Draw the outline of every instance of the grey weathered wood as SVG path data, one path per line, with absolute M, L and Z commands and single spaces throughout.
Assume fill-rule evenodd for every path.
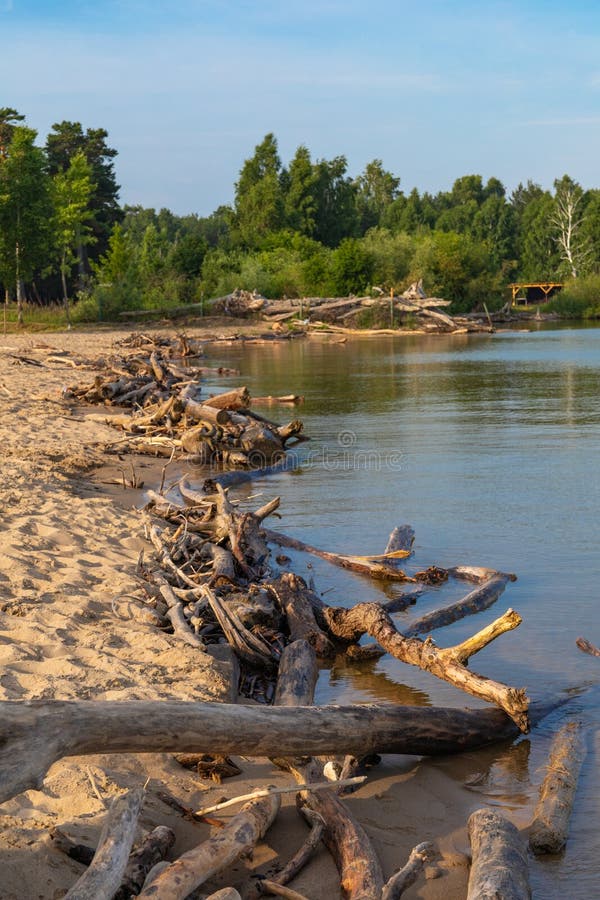
M 88 868 L 65 896 L 65 900 L 111 900 L 119 888 L 127 865 L 137 826 L 137 822 L 144 795 L 142 788 L 114 798 L 108 811 L 95 854 Z
M 527 847 L 517 828 L 500 814 L 490 809 L 480 809 L 472 814 L 468 823 L 468 828 L 472 851 L 472 862 L 468 886 L 467 900 L 529 900 L 531 893 L 529 882 Z
M 406 637 L 398 632 L 391 617 L 381 605 L 374 602 L 364 602 L 347 609 L 342 607 L 327 607 L 322 611 L 330 634 L 338 640 L 355 643 L 365 632 L 374 638 L 388 653 L 404 662 L 418 667 L 472 695 L 496 704 L 512 717 L 521 730 L 526 733 L 529 729 L 528 714 L 529 699 L 524 689 L 514 688 L 481 676 L 467 668 L 468 659 L 501 634 L 518 626 L 522 620 L 515 611 L 509 610 L 492 624 L 458 645 L 443 650 L 430 641 L 423 641 L 413 637 Z
M 381 896 L 381 900 L 398 900 L 408 888 L 416 882 L 422 872 L 426 862 L 432 858 L 434 845 L 430 842 L 424 842 L 414 847 L 405 866 L 391 877 L 385 885 Z
M 400 526 L 396 526 L 392 531 L 389 537 L 384 553 L 385 554 L 402 550 L 412 552 L 415 535 L 414 529 L 409 524 Z
M 280 807 L 280 797 L 276 793 L 267 797 L 250 801 L 221 829 L 211 837 L 182 855 L 170 865 L 163 869 L 157 877 L 139 893 L 139 898 L 159 900 L 184 900 L 193 891 L 215 874 L 224 869 L 243 854 L 249 852 L 264 835 L 272 823 Z
M 314 651 L 306 640 L 296 640 L 285 647 L 280 660 L 274 702 L 275 706 L 283 706 L 292 707 L 306 704 L 313 695 L 318 676 L 318 672 Z
M 507 715 L 498 709 L 461 709 L 367 704 L 363 705 L 285 708 L 242 706 L 233 704 L 178 701 L 49 701 L 0 701 L 0 803 L 25 790 L 40 787 L 51 764 L 65 756 L 125 752 L 191 752 L 251 756 L 281 756 L 353 754 L 361 757 L 372 752 L 435 755 L 459 752 L 519 735 L 518 729 Z M 530 721 L 537 722 L 565 700 L 531 706 Z
M 310 809 L 319 814 L 325 825 L 323 838 L 337 865 L 344 894 L 349 900 L 372 900 L 380 896 L 383 885 L 383 876 L 380 864 L 367 834 L 341 799 L 329 791 L 319 791 L 303 790 L 301 796 Z M 311 674 L 302 682 L 300 666 L 316 671 L 316 659 L 313 651 L 304 647 L 304 658 L 297 653 L 290 653 L 289 664 L 280 669 L 275 700 L 294 704 L 312 702 L 314 688 L 314 678 Z M 313 759 L 299 763 L 289 760 L 275 760 L 282 767 L 288 769 L 300 783 L 318 782 L 323 776 L 323 764 Z M 285 648 L 282 658 L 287 654 L 293 644 Z
M 335 655 L 335 648 L 326 633 L 319 626 L 316 619 L 312 601 L 306 584 L 302 578 L 292 573 L 284 573 L 278 578 L 268 583 L 268 587 L 275 595 L 282 611 L 285 615 L 292 641 L 307 640 L 319 657 L 330 657 Z
M 156 864 L 164 859 L 175 842 L 175 834 L 170 828 L 161 825 L 155 828 L 145 836 L 139 847 L 131 853 L 118 891 L 115 895 L 114 900 L 128 900 L 139 893 L 143 886 L 148 874 Z
M 529 835 L 530 848 L 538 855 L 559 852 L 565 845 L 567 840 L 571 815 L 580 771 L 584 756 L 584 745 L 581 724 L 573 721 L 564 725 L 556 735 L 552 743 L 547 772 L 540 789 L 539 797 Z
M 412 637 L 421 634 L 427 634 L 435 629 L 443 627 L 467 616 L 489 608 L 504 591 L 507 580 L 506 576 L 497 576 L 483 583 L 460 600 L 443 608 L 435 610 L 414 621 L 401 632 L 407 637 Z

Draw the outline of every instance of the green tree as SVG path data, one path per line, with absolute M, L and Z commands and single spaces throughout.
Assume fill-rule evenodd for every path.
M 558 279 L 561 261 L 555 237 L 555 228 L 551 221 L 555 210 L 554 200 L 548 192 L 543 192 L 526 204 L 520 217 L 519 236 L 519 276 L 522 281 L 540 281 Z
M 0 107 L 0 158 L 6 158 L 9 145 L 12 139 L 14 129 L 18 123 L 24 121 L 25 116 L 18 113 L 17 109 L 6 107 Z
M 339 296 L 345 296 L 351 293 L 362 292 L 370 287 L 372 277 L 374 261 L 372 256 L 359 240 L 346 237 L 332 254 L 331 267 L 331 283 L 333 292 Z
M 283 226 L 284 213 L 283 196 L 280 181 L 281 162 L 278 154 L 276 138 L 270 132 L 255 149 L 254 155 L 243 164 L 235 190 L 235 222 L 240 242 L 246 247 L 257 247 L 269 232 L 277 230 Z
M 122 219 L 123 214 L 118 202 L 118 197 L 120 188 L 116 181 L 114 162 L 118 152 L 107 145 L 108 132 L 104 129 L 83 129 L 81 123 L 77 122 L 64 121 L 53 125 L 46 141 L 46 151 L 49 173 L 53 175 L 60 171 L 66 171 L 72 158 L 79 152 L 83 152 L 91 168 L 91 177 L 94 188 L 90 202 L 93 218 L 91 225 L 95 241 L 94 259 L 105 252 L 114 225 Z M 83 245 L 78 248 L 78 257 L 80 280 L 83 281 L 88 270 L 87 254 Z
M 471 233 L 474 239 L 484 243 L 489 251 L 492 265 L 499 270 L 505 261 L 514 260 L 516 253 L 516 215 L 513 208 L 500 193 L 490 193 L 479 208 L 473 219 Z
M 384 228 L 377 228 L 369 231 L 362 240 L 363 247 L 371 256 L 373 260 L 373 271 L 372 275 L 373 283 L 387 291 L 392 288 L 397 291 L 405 286 L 410 271 L 415 250 L 415 238 L 404 232 L 394 234 Z
M 308 237 L 312 237 L 315 231 L 316 224 L 317 204 L 316 196 L 317 176 L 308 149 L 302 144 L 297 150 L 288 168 L 282 175 L 281 182 L 284 189 L 284 200 L 285 220 L 288 227 L 297 232 Z
M 316 186 L 315 194 L 317 202 L 316 225 L 314 237 L 320 242 L 330 247 L 336 247 L 342 239 L 355 236 L 358 230 L 356 206 L 356 189 L 354 183 L 347 175 L 347 160 L 343 155 L 330 160 L 320 160 L 315 164 Z
M 57 172 L 52 181 L 52 194 L 54 207 L 53 234 L 59 256 L 59 266 L 67 321 L 70 328 L 69 298 L 67 284 L 67 278 L 76 259 L 76 252 L 79 247 L 87 245 L 95 240 L 91 232 L 90 222 L 92 218 L 90 203 L 94 188 L 91 178 L 91 167 L 81 150 L 71 158 L 69 166 L 66 170 Z
M 15 126 L 6 156 L 0 159 L 0 265 L 1 277 L 5 287 L 11 284 L 15 286 L 19 324 L 23 323 L 23 283 L 32 279 L 36 269 L 48 262 L 52 208 L 50 189 L 50 180 L 46 171 L 46 163 L 43 151 L 35 145 L 36 132 L 24 126 Z
M 357 210 L 359 221 L 359 227 L 362 235 L 368 230 L 382 223 L 385 212 L 398 196 L 400 180 L 390 172 L 385 170 L 381 160 L 375 159 L 367 164 L 364 171 L 355 181 Z

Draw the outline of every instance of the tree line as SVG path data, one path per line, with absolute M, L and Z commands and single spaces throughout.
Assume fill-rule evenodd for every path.
M 458 178 L 448 192 L 403 192 L 400 179 L 375 158 L 358 177 L 350 176 L 345 156 L 314 160 L 306 146 L 300 146 L 286 166 L 281 161 L 275 136 L 268 133 L 240 169 L 232 205 L 222 206 L 208 216 L 176 216 L 171 211 L 119 205 L 114 163 L 117 151 L 107 145 L 108 132 L 65 120 L 53 126 L 43 146 L 15 109 L 0 108 L 0 279 L 7 301 L 15 300 L 20 311 L 25 301 L 41 304 L 77 299 L 72 313 L 79 319 L 115 318 L 123 310 L 170 307 L 202 302 L 240 288 L 259 291 L 269 297 L 343 295 L 402 289 L 422 277 L 429 294 L 452 300 L 456 312 L 506 301 L 506 286 L 510 281 L 575 280 L 586 297 L 600 286 L 600 201 L 600 190 L 586 190 L 566 174 L 555 181 L 551 192 L 528 180 L 509 195 L 500 180 L 470 174 Z

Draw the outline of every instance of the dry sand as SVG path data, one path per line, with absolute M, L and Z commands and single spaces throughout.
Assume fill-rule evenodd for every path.
M 90 380 L 93 372 L 74 372 L 70 367 L 21 365 L 10 355 L 17 352 L 44 361 L 40 343 L 91 357 L 108 350 L 121 331 L 10 336 L 0 339 L 1 454 L 0 509 L 2 535 L 0 566 L 0 700 L 63 699 L 107 700 L 148 699 L 230 700 L 229 666 L 150 627 L 118 619 L 112 611 L 112 599 L 132 589 L 137 556 L 144 545 L 139 515 L 126 503 L 142 501 L 140 493 L 117 498 L 90 476 L 104 462 L 102 446 L 116 438 L 95 410 L 61 403 L 61 388 L 77 380 Z M 156 792 L 164 786 L 187 806 L 196 807 L 247 791 L 248 787 L 286 781 L 266 760 L 237 760 L 244 773 L 220 786 L 200 780 L 165 754 L 71 757 L 52 766 L 41 791 L 30 790 L 3 804 L 0 819 L 0 900 L 51 900 L 62 896 L 82 872 L 82 867 L 54 849 L 47 838 L 49 829 L 56 825 L 79 842 L 94 844 L 102 824 L 105 801 L 126 788 L 149 781 L 140 825 L 144 830 L 165 823 L 177 832 L 176 856 L 209 835 L 209 827 L 185 821 L 161 802 Z M 404 862 L 411 848 L 423 840 L 436 840 L 442 851 L 441 859 L 405 897 L 450 900 L 465 896 L 467 872 L 465 819 L 481 802 L 442 766 L 414 758 L 386 758 L 348 802 L 372 839 L 387 876 Z M 247 885 L 253 873 L 272 871 L 299 846 L 306 832 L 289 795 L 275 826 L 250 860 L 244 860 L 208 886 Z M 340 897 L 336 869 L 323 848 L 292 886 L 312 900 Z

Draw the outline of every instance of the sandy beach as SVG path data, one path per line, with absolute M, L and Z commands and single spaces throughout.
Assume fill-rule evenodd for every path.
M 66 364 L 43 364 L 49 347 L 91 357 L 104 353 L 124 332 L 100 332 L 5 336 L 0 351 L 0 393 L 3 399 L 0 504 L 2 547 L 0 562 L 0 699 L 161 700 L 167 699 L 232 701 L 229 663 L 180 643 L 172 634 L 116 616 L 113 601 L 132 590 L 139 551 L 150 552 L 135 505 L 143 504 L 142 491 L 124 491 L 102 485 L 98 471 L 106 461 L 102 447 L 115 439 L 115 431 L 102 421 L 102 410 L 62 402 L 62 389 L 75 381 L 93 379 L 93 371 L 78 372 Z M 63 896 L 84 869 L 52 846 L 48 831 L 56 826 L 80 843 L 95 844 L 110 798 L 128 788 L 148 783 L 139 827 L 149 830 L 159 824 L 169 825 L 178 835 L 173 858 L 210 835 L 209 826 L 186 820 L 162 802 L 157 792 L 164 788 L 192 809 L 261 786 L 286 783 L 286 778 L 265 759 L 236 759 L 243 774 L 217 785 L 183 768 L 168 754 L 72 756 L 52 766 L 40 791 L 29 790 L 2 805 L 0 821 L 0 897 L 4 900 L 52 900 Z M 450 900 L 464 896 L 468 871 L 466 821 L 478 800 L 441 766 L 411 757 L 385 758 L 348 802 L 370 836 L 388 876 L 405 861 L 411 848 L 423 840 L 436 840 L 441 858 L 427 869 L 427 878 L 409 890 L 405 897 Z M 295 811 L 293 794 L 287 796 L 276 823 L 250 860 L 243 860 L 204 887 L 198 897 L 231 883 L 243 892 L 256 873 L 275 872 L 301 844 L 307 828 Z M 291 886 L 311 899 L 340 897 L 337 871 L 324 847 Z M 17 360 L 19 355 L 40 361 L 40 367 Z

